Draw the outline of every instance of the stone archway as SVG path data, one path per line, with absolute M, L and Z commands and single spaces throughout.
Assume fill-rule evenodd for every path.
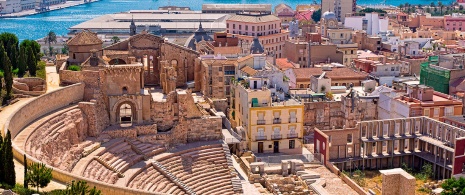
M 108 62 L 110 66 L 111 65 L 116 65 L 127 64 L 124 60 L 119 58 L 114 58 L 116 59 L 113 59 Z
M 125 98 L 120 100 L 114 104 L 111 110 L 110 117 L 111 115 L 111 122 L 113 125 L 124 124 L 128 124 L 132 125 L 133 124 L 137 124 L 141 123 L 142 118 L 141 114 L 141 109 L 139 104 L 133 100 L 128 98 Z

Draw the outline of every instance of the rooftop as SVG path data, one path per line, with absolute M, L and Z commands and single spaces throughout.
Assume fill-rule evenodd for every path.
M 274 15 L 268 14 L 257 14 L 249 13 L 247 14 L 238 14 L 228 19 L 227 21 L 235 21 L 253 23 L 262 23 L 274 21 L 280 21 L 280 19 Z
M 331 68 L 331 70 L 324 70 L 321 68 L 294 68 L 293 71 L 296 76 L 297 79 L 310 79 L 310 76 L 315 75 L 320 75 L 324 72 L 326 72 L 326 77 L 333 79 L 350 78 L 356 78 L 363 79 L 367 77 L 368 75 L 367 73 L 356 71 L 349 68 Z

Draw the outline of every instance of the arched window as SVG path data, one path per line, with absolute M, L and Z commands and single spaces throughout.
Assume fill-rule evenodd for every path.
M 300 84 L 300 88 L 304 88 L 304 84 Z
M 127 104 L 122 104 L 120 107 L 120 123 L 123 124 L 131 124 L 132 122 L 132 109 L 131 105 Z
M 177 71 L 177 68 L 178 64 L 177 60 L 172 60 L 171 62 L 172 68 L 173 66 L 176 71 Z
M 123 95 L 124 94 L 128 94 L 128 90 L 127 87 L 123 87 L 122 90 Z

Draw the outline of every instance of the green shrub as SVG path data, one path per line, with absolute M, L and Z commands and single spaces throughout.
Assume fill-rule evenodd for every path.
M 70 65 L 68 68 L 68 70 L 75 71 L 80 71 L 81 69 L 81 67 L 76 65 Z
M 36 76 L 45 80 L 46 80 L 46 69 L 45 71 L 46 63 L 43 61 L 39 61 L 37 65 Z

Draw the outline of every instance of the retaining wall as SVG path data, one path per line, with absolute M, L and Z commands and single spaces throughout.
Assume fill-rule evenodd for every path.
M 49 113 L 58 109 L 77 102 L 82 100 L 84 92 L 84 84 L 79 83 L 70 86 L 55 90 L 40 96 L 36 98 L 31 100 L 21 107 L 14 113 L 9 117 L 5 124 L 4 129 L 3 135 L 5 135 L 8 129 L 14 139 L 19 132 L 20 132 L 29 124 L 35 120 Z

